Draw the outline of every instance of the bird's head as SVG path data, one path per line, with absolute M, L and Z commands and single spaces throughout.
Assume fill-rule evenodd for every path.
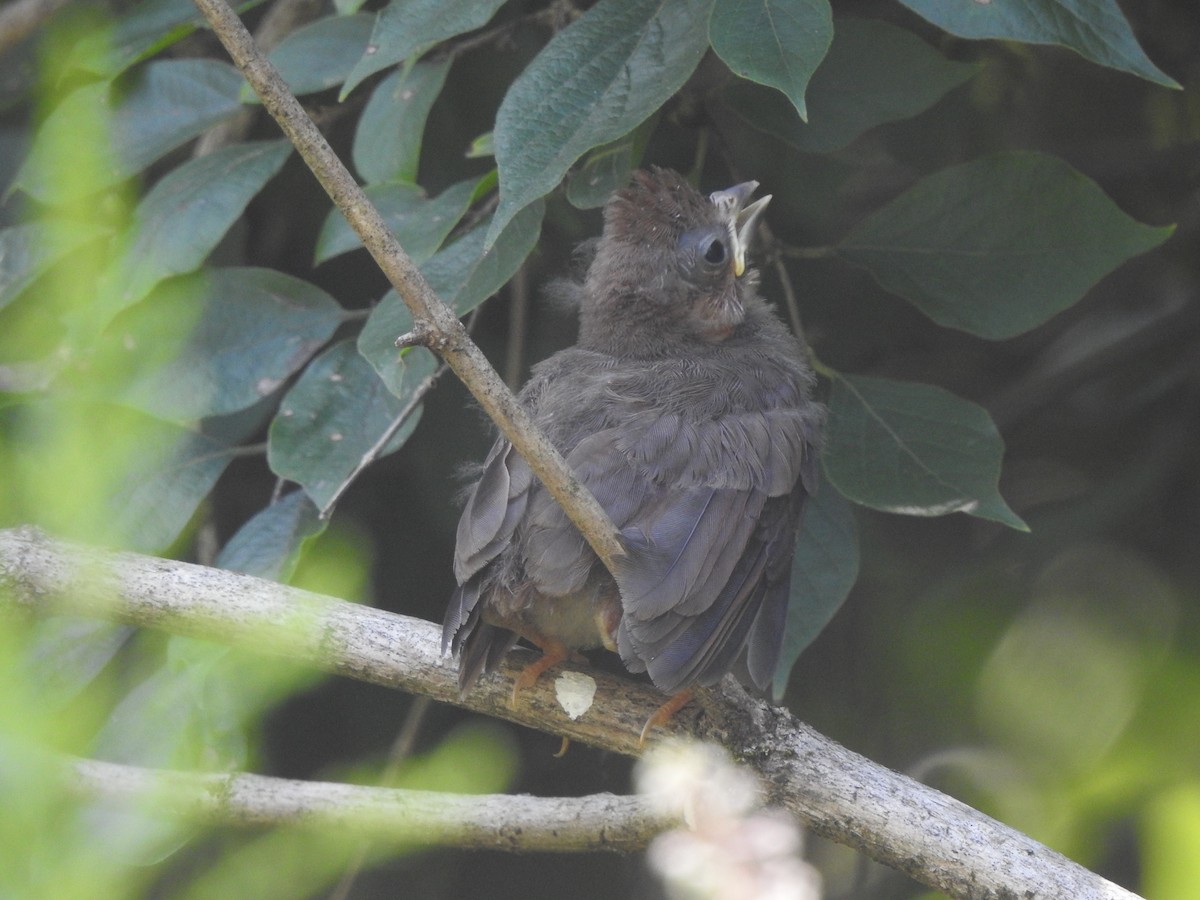
M 752 181 L 704 196 L 673 171 L 657 168 L 635 173 L 631 186 L 616 192 L 605 207 L 605 224 L 587 280 L 581 327 L 582 343 L 615 343 L 637 352 L 653 351 L 658 344 L 694 340 L 714 342 L 726 339 L 745 317 L 744 298 L 753 288 L 757 277 L 745 261 L 756 224 L 771 197 L 747 203 L 758 184 Z

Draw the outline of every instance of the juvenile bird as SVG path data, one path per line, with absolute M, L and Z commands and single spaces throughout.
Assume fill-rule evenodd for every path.
M 458 656 L 460 689 L 467 692 L 482 672 L 494 669 L 520 636 L 544 651 L 518 678 L 513 697 L 548 668 L 581 650 L 602 647 L 617 651 L 630 673 L 648 673 L 655 686 L 676 698 L 663 706 L 664 719 L 685 702 L 693 687 L 711 685 L 731 670 L 744 683 L 764 690 L 772 679 L 783 639 L 795 536 L 806 500 L 817 487 L 817 448 L 825 410 L 811 397 L 814 377 L 799 343 L 756 292 L 757 273 L 746 265 L 747 246 L 769 196 L 747 205 L 756 181 L 704 196 L 673 171 L 657 169 L 635 173 L 631 186 L 615 193 L 605 206 L 603 232 L 583 283 L 576 286 L 580 303 L 579 342 L 537 365 L 519 398 L 616 525 L 625 550 L 615 581 L 509 442 L 497 438 L 471 489 L 458 526 L 454 565 L 457 582 L 443 624 L 443 649 Z

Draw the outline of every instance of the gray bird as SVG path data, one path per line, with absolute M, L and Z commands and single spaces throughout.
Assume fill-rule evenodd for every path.
M 579 294 L 579 342 L 537 365 L 519 398 L 616 525 L 626 552 L 615 581 L 507 439 L 497 439 L 472 486 L 458 526 L 454 566 L 457 583 L 443 624 L 443 649 L 459 657 L 459 688 L 466 693 L 483 671 L 492 671 L 520 636 L 544 653 L 518 677 L 513 697 L 548 668 L 581 650 L 602 647 L 617 651 L 630 673 L 646 673 L 659 689 L 674 696 L 660 722 L 681 706 L 695 686 L 709 686 L 731 671 L 744 683 L 764 691 L 773 677 L 784 632 L 795 537 L 806 500 L 817 487 L 817 453 L 825 409 L 811 398 L 814 378 L 801 346 L 757 293 L 757 273 L 745 265 L 746 248 L 769 196 L 745 205 L 758 183 L 750 182 L 704 197 L 673 171 L 635 172 L 632 185 L 615 193 L 604 209 L 604 229 Z

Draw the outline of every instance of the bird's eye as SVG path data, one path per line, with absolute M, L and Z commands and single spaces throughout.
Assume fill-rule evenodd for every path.
M 715 238 L 708 246 L 704 253 L 704 258 L 706 262 L 714 266 L 719 266 L 725 264 L 728 259 L 727 249 L 725 244 L 721 239 Z

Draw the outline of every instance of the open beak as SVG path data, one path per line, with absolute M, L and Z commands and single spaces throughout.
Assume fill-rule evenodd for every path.
M 771 195 L 764 196 L 748 206 L 744 205 L 759 185 L 757 181 L 749 181 L 721 191 L 710 194 L 710 201 L 719 208 L 726 218 L 733 254 L 733 266 L 735 276 L 740 277 L 746 270 L 746 253 L 758 221 L 771 199 Z

